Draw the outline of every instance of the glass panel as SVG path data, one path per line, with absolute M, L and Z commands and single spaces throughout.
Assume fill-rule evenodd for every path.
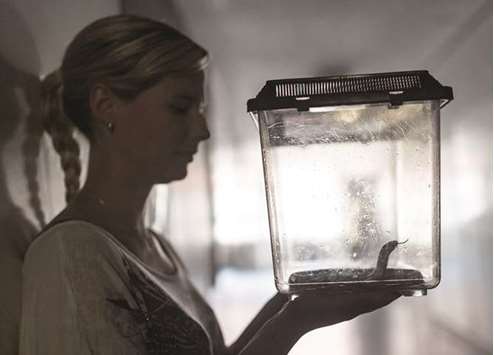
M 439 271 L 438 256 L 438 157 L 437 127 L 438 109 L 437 101 L 404 105 L 390 110 L 387 105 L 365 105 L 320 109 L 316 112 L 299 112 L 295 110 L 278 110 L 261 113 L 261 136 L 277 283 L 279 288 L 286 291 L 299 285 L 356 282 L 370 284 L 401 281 L 399 286 L 434 286 L 438 281 Z

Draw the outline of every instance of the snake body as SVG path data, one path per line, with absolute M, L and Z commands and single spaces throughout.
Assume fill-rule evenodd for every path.
M 375 268 L 371 269 L 326 269 L 298 272 L 294 273 L 290 276 L 289 281 L 291 284 L 316 283 L 337 282 L 341 280 L 362 281 L 383 280 L 390 277 L 392 279 L 396 277 L 386 273 L 388 266 L 389 258 L 392 252 L 396 249 L 398 245 L 406 243 L 408 239 L 403 242 L 399 242 L 396 240 L 389 241 L 382 246 L 379 253 Z M 420 272 L 413 270 L 399 269 L 403 273 L 401 277 L 419 279 L 423 278 Z M 395 274 L 397 269 L 392 269 Z
M 374 271 L 365 279 L 370 280 L 376 280 L 383 279 L 386 271 L 390 255 L 396 248 L 400 244 L 407 243 L 408 239 L 401 243 L 395 240 L 388 242 L 384 244 L 379 253 L 378 259 Z

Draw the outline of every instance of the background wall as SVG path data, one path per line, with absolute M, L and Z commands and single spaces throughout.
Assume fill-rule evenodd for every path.
M 0 354 L 17 354 L 17 343 L 18 319 L 20 310 L 22 258 L 30 242 L 44 222 L 51 218 L 64 207 L 63 179 L 58 158 L 51 147 L 51 142 L 42 135 L 39 113 L 39 78 L 59 67 L 64 49 L 70 39 L 86 24 L 99 17 L 120 12 L 120 3 L 116 0 L 75 2 L 58 0 L 43 1 L 21 0 L 0 0 L 0 152 L 1 156 L 0 167 L 0 278 L 2 282 L 0 297 Z M 83 159 L 87 154 L 86 148 L 82 151 Z

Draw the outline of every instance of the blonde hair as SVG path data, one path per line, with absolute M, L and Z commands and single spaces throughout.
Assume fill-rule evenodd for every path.
M 187 73 L 203 70 L 207 63 L 207 52 L 183 34 L 163 23 L 142 17 L 127 15 L 117 15 L 100 19 L 92 23 L 79 32 L 68 46 L 64 55 L 61 68 L 45 78 L 42 84 L 42 111 L 45 130 L 50 134 L 54 147 L 60 156 L 65 176 L 66 199 L 69 203 L 79 190 L 79 179 L 81 168 L 79 156 L 79 146 L 73 136 L 74 125 L 87 137 L 90 142 L 94 139 L 92 129 L 91 114 L 89 106 L 89 95 L 92 86 L 97 83 L 104 83 L 121 99 L 132 100 L 141 92 L 155 85 L 168 75 Z

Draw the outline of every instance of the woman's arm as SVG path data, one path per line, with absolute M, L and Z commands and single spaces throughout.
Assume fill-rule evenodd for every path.
M 258 355 L 262 354 L 279 355 L 286 355 L 303 334 L 298 327 L 288 325 L 294 323 L 290 318 L 290 313 L 286 311 L 289 305 L 287 296 L 278 294 L 270 300 L 256 316 L 237 340 L 229 349 L 228 355 Z
M 372 292 L 345 294 L 333 294 L 312 292 L 300 295 L 293 301 L 289 301 L 288 297 L 279 294 L 275 296 L 267 303 L 242 334 L 238 340 L 229 348 L 228 355 L 252 355 L 256 354 L 285 355 L 305 333 L 315 329 L 335 324 L 352 319 L 362 314 L 371 312 L 388 304 L 398 298 L 398 293 L 382 292 Z
M 268 333 L 273 333 L 275 329 L 270 329 L 276 327 L 275 323 L 281 322 L 283 312 L 282 309 L 288 302 L 288 296 L 278 293 L 277 293 L 267 302 L 245 329 L 239 337 L 228 349 L 228 355 L 234 355 L 241 354 L 242 349 L 246 348 L 247 344 L 253 342 L 258 332 L 262 329 L 263 336 L 266 337 Z M 293 343 L 290 347 L 293 346 L 298 339 L 295 333 L 289 337 L 295 339 Z M 288 334 L 284 334 L 285 338 L 286 338 Z M 276 313 L 280 313 L 278 317 Z M 271 321 L 272 324 L 267 324 Z

